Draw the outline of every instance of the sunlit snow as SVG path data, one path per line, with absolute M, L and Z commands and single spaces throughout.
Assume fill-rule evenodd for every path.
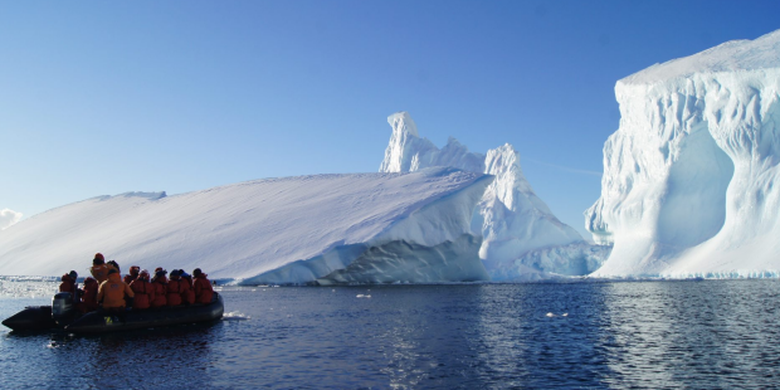
M 427 139 L 420 136 L 416 125 L 407 111 L 389 116 L 388 121 L 392 128 L 392 134 L 380 167 L 380 172 L 411 172 L 432 166 L 449 166 L 473 172 L 480 172 L 494 176 L 495 180 L 490 184 L 480 200 L 479 208 L 472 221 L 472 230 L 481 232 L 484 238 L 480 254 L 493 281 L 511 281 L 535 279 L 559 275 L 585 275 L 597 269 L 609 253 L 610 247 L 590 245 L 572 228 L 558 220 L 543 201 L 537 197 L 522 171 L 519 154 L 510 143 L 488 151 L 486 155 L 471 152 L 454 138 L 450 138 L 446 146 L 440 149 Z
M 614 251 L 596 276 L 736 277 L 777 276 L 780 265 L 780 188 L 774 186 L 780 177 L 780 34 L 779 30 L 752 41 L 732 41 L 694 55 L 653 66 L 619 81 L 615 89 L 621 112 L 620 127 L 604 145 L 604 172 L 601 198 L 586 212 L 588 228 L 597 242 L 614 243 Z
M 171 196 L 160 193 L 133 193 L 95 198 L 57 208 L 32 217 L 2 231 L 0 235 L 0 275 L 60 275 L 74 268 L 85 276 L 95 251 L 104 253 L 107 259 L 116 259 L 125 271 L 131 264 L 150 269 L 158 267 L 192 269 L 200 267 L 213 278 L 232 279 L 245 284 L 307 283 L 318 280 L 322 283 L 427 282 L 487 280 L 487 274 L 478 256 L 481 238 L 470 231 L 472 212 L 493 177 L 446 168 L 438 168 L 407 174 L 379 173 L 311 176 L 258 180 Z

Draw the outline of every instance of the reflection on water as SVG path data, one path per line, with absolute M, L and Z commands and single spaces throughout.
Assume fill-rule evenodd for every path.
M 684 384 L 694 384 L 698 387 L 711 388 L 744 387 L 750 382 L 759 387 L 773 386 L 778 377 L 778 329 L 770 324 L 778 322 L 777 308 L 780 285 L 777 281 L 727 281 L 721 282 L 673 282 L 619 283 L 610 285 L 614 291 L 609 295 L 611 314 L 608 330 L 617 335 L 617 344 L 611 347 L 610 365 L 626 385 L 643 386 L 650 381 L 658 387 L 674 388 Z
M 680 388 L 773 387 L 778 380 L 780 361 L 778 334 L 780 281 L 770 280 L 753 281 L 507 284 L 485 285 L 398 286 L 322 288 L 226 288 L 223 292 L 229 317 L 214 326 L 194 326 L 94 337 L 75 337 L 59 334 L 20 335 L 5 333 L 0 339 L 0 365 L 6 383 L 15 388 L 188 388 L 196 381 L 203 388 L 332 388 L 336 389 L 503 388 Z M 48 298 L 12 298 L 0 291 L 0 317 L 6 318 L 27 304 L 47 304 Z
M 29 277 L 7 276 L 0 276 L 0 298 L 18 298 L 41 299 L 45 302 L 50 302 L 53 292 L 57 292 L 60 282 L 58 279 L 47 277 Z
M 606 365 L 607 358 L 603 346 L 612 342 L 611 335 L 600 333 L 604 310 L 603 284 L 539 284 L 519 286 L 505 285 L 498 289 L 486 288 L 485 301 L 480 305 L 500 315 L 487 314 L 480 317 L 479 328 L 481 335 L 479 348 L 482 352 L 478 361 L 486 363 L 480 374 L 490 384 L 495 380 L 510 387 L 597 386 L 613 374 Z

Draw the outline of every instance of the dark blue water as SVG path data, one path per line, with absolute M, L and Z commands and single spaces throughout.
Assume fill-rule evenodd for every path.
M 76 337 L 58 334 L 19 335 L 0 330 L 0 369 L 3 373 L 0 388 L 193 388 L 428 389 L 584 388 L 772 388 L 780 384 L 780 280 L 753 280 L 749 281 L 715 281 L 485 285 L 406 286 L 318 288 L 224 288 L 227 317 L 216 325 L 182 327 L 97 337 Z M 6 297 L 0 299 L 0 317 L 5 318 L 29 304 L 47 303 L 45 298 L 7 297 L 9 290 L 19 291 L 5 282 Z

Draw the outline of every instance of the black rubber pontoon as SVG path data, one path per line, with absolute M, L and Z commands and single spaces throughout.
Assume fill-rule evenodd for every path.
M 17 331 L 25 330 L 36 331 L 51 329 L 56 327 L 57 325 L 52 316 L 52 310 L 51 306 L 31 306 L 4 320 L 2 324 L 11 329 Z
M 51 306 L 28 307 L 1 323 L 15 331 L 39 331 L 51 329 L 63 329 L 68 332 L 79 334 L 91 334 L 163 327 L 177 325 L 199 323 L 214 321 L 222 318 L 224 311 L 224 304 L 221 295 L 215 292 L 211 303 L 140 310 L 128 310 L 116 313 L 100 311 L 89 312 L 81 316 L 58 316 L 54 313 Z M 54 308 L 58 307 L 53 303 Z
M 184 306 L 167 307 L 155 309 L 125 311 L 118 313 L 106 313 L 98 311 L 88 313 L 66 326 L 65 330 L 72 333 L 83 334 L 92 334 L 119 331 L 144 329 L 207 322 L 222 318 L 224 310 L 223 301 L 221 295 L 214 293 L 215 297 L 210 304 L 199 304 Z

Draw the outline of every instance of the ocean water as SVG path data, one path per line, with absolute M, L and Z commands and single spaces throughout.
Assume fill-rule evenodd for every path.
M 771 388 L 780 386 L 780 280 L 732 280 L 728 281 L 677 281 L 438 285 L 430 286 L 292 287 L 223 288 L 227 316 L 217 324 L 151 330 L 103 336 L 79 337 L 60 333 L 20 334 L 0 329 L 0 387 L 19 389 L 157 389 L 161 388 L 278 389 L 498 389 L 521 388 L 636 388 L 640 389 L 689 388 Z M 0 279 L 0 318 L 6 318 L 28 305 L 46 304 L 56 283 Z

